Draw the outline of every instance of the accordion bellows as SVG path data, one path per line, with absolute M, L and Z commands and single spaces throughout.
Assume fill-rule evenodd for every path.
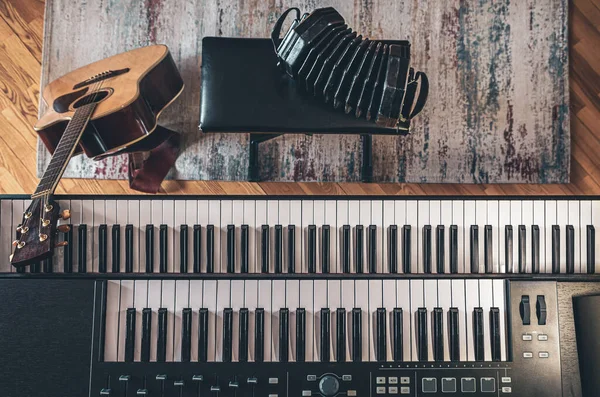
M 410 43 L 406 41 L 389 44 L 364 38 L 346 25 L 343 17 L 332 7 L 316 10 L 301 17 L 298 8 L 291 8 L 284 12 L 275 25 L 271 35 L 280 65 L 290 77 L 296 80 L 297 86 L 337 109 L 342 109 L 347 114 L 352 114 L 357 118 L 363 117 L 387 128 L 396 128 L 400 134 L 408 133 L 411 119 L 423 109 L 428 95 L 428 77 L 422 72 L 415 71 L 410 65 Z M 296 17 L 284 37 L 280 40 L 280 31 L 285 20 L 291 11 L 296 11 Z

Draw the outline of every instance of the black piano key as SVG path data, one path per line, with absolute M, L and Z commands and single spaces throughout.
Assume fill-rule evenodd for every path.
M 540 231 L 538 225 L 532 225 L 531 245 L 532 259 L 532 273 L 537 274 L 540 270 Z
M 320 362 L 330 362 L 330 331 L 331 327 L 330 316 L 330 309 L 326 308 L 322 308 L 320 312 L 320 318 L 321 322 L 320 327 Z
M 114 224 L 111 231 L 112 249 L 111 257 L 112 259 L 112 270 L 111 268 L 112 273 L 118 273 L 121 271 L 120 268 L 121 241 L 121 232 L 119 224 Z
M 128 308 L 126 312 L 126 325 L 125 332 L 126 330 L 125 341 L 125 349 L 124 356 L 125 362 L 133 362 L 134 356 L 135 341 L 136 323 L 136 308 Z
M 145 234 L 145 256 L 146 264 L 145 262 L 146 273 L 154 273 L 154 225 L 150 224 L 147 224 Z
M 295 273 L 295 269 L 296 265 L 295 260 L 295 235 L 296 229 L 295 225 L 288 225 L 288 232 L 287 257 L 288 273 L 292 274 Z
M 407 274 L 411 274 L 411 225 L 404 225 L 402 228 L 402 247 L 403 255 L 402 259 L 403 269 L 403 273 Z
M 44 273 L 53 273 L 53 257 L 49 257 L 41 261 L 41 263 L 43 270 Z
M 158 313 L 158 327 L 157 350 L 157 362 L 166 362 L 166 352 L 167 336 L 167 308 L 159 308 Z
M 159 269 L 160 273 L 168 273 L 168 226 L 165 224 L 161 224 L 159 230 Z
M 448 316 L 449 348 L 450 361 L 460 361 L 460 345 L 459 322 L 459 313 L 458 308 L 454 307 L 449 308 Z
M 346 362 L 346 310 L 343 308 L 338 308 L 336 311 L 336 354 L 337 352 L 336 361 L 339 362 Z
M 566 274 L 574 274 L 575 262 L 574 258 L 575 248 L 574 238 L 575 236 L 574 227 L 571 225 L 567 225 L 566 230 Z
M 321 248 L 321 264 L 322 274 L 326 274 L 330 272 L 330 225 L 323 225 L 321 231 L 321 237 L 322 241 Z
M 387 346 L 386 342 L 387 336 L 386 330 L 387 326 L 387 314 L 385 308 L 378 308 L 376 314 L 376 360 L 379 362 L 383 362 L 387 361 Z
M 98 361 L 103 363 L 104 359 L 105 343 L 106 320 L 107 298 L 108 298 L 107 291 L 107 287 L 108 281 L 103 281 L 105 282 L 100 282 L 100 323 L 98 339 Z
M 485 225 L 484 230 L 484 269 L 485 273 L 490 274 L 488 273 L 493 273 L 493 238 L 493 230 L 491 225 Z
M 255 353 L 254 351 L 255 358 L 255 362 L 264 362 L 264 308 L 257 308 L 255 311 Z
M 241 273 L 248 273 L 249 269 L 249 226 L 246 224 L 241 225 L 241 254 L 240 258 L 241 262 L 240 265 L 240 269 Z
M 399 362 L 403 361 L 403 312 L 402 308 L 393 308 L 393 338 L 392 342 L 393 354 L 393 359 L 395 362 Z
M 223 327 L 222 350 L 222 362 L 232 362 L 232 352 L 233 330 L 233 310 L 230 308 L 225 308 L 223 311 Z
M 342 269 L 343 273 L 350 273 L 351 271 L 351 229 L 350 225 L 343 225 L 342 230 L 342 246 L 341 250 L 342 260 Z
M 316 225 L 308 225 L 308 236 L 307 259 L 308 273 L 316 273 Z
M 199 318 L 198 341 L 198 358 L 199 362 L 207 362 L 208 356 L 208 324 L 209 320 L 208 315 L 208 308 L 199 308 Z
M 142 311 L 142 329 L 141 352 L 141 362 L 149 362 L 150 360 L 151 341 L 152 317 L 152 308 L 144 308 Z
M 296 362 L 305 362 L 306 340 L 306 312 L 304 308 L 298 308 L 296 311 Z
M 505 273 L 513 273 L 513 230 L 512 225 L 506 225 L 505 228 Z
M 479 273 L 479 240 L 478 225 L 471 225 L 470 228 L 470 273 Z
M 416 318 L 417 326 L 416 328 L 417 332 L 416 336 L 417 342 L 417 357 L 419 361 L 428 361 L 428 343 L 427 320 L 427 308 L 419 308 L 416 314 Z
M 432 234 L 431 225 L 424 225 L 422 232 L 422 241 L 423 265 L 424 273 L 430 274 L 432 271 Z
M 457 225 L 450 225 L 449 246 L 449 252 L 450 256 L 449 257 L 450 273 L 454 274 L 458 273 L 458 229 Z
M 587 268 L 587 274 L 595 274 L 595 229 L 593 225 L 587 225 L 586 232 L 586 237 L 587 244 L 586 248 Z
M 39 262 L 37 262 L 30 265 L 30 273 L 40 273 L 41 269 L 41 263 Z
M 484 326 L 483 309 L 480 307 L 476 307 L 473 312 L 473 337 L 474 345 L 475 361 L 484 361 Z
M 262 225 L 261 228 L 261 273 L 269 273 L 269 253 L 270 247 L 269 249 L 270 237 L 270 229 L 268 225 Z
M 73 225 L 69 225 L 70 228 L 68 232 L 64 233 L 63 237 L 65 242 L 67 242 L 67 245 L 63 247 L 63 269 L 64 273 L 73 273 Z M 20 269 L 25 270 L 22 266 Z
M 249 332 L 249 312 L 247 308 L 241 308 L 239 314 L 239 341 L 238 345 L 239 353 L 238 351 L 239 362 L 247 362 L 248 360 L 249 338 L 248 340 Z
M 560 227 L 557 225 L 553 225 L 552 228 L 552 273 L 556 274 L 560 273 Z
M 369 273 L 373 274 L 377 273 L 377 227 L 374 225 L 369 225 L 368 230 L 368 263 Z
M 275 225 L 274 230 L 275 235 L 274 236 L 274 273 L 278 274 L 282 273 L 283 263 L 283 236 L 282 225 Z
M 500 318 L 500 313 L 498 307 L 492 307 L 490 310 L 490 321 L 491 353 L 492 361 L 501 361 L 501 351 Z
M 227 273 L 235 273 L 235 249 L 236 245 L 235 236 L 235 225 L 227 225 Z
M 436 268 L 438 274 L 442 274 L 445 273 L 445 229 L 444 225 L 438 225 L 436 229 Z
M 353 308 L 352 313 L 352 362 L 361 362 L 362 360 L 362 312 L 360 308 Z
M 518 232 L 518 267 L 519 273 L 526 273 L 527 269 L 526 268 L 526 225 L 519 225 Z
M 190 362 L 191 356 L 191 352 L 192 318 L 192 308 L 184 308 L 182 311 L 182 316 L 181 355 L 181 362 Z
M 133 231 L 133 224 L 127 224 L 125 228 L 125 273 L 133 273 L 134 252 Z
M 354 254 L 355 260 L 355 269 L 356 273 L 363 273 L 364 246 L 364 229 L 362 225 L 357 225 L 355 228 L 355 250 Z
M 98 230 L 98 271 L 101 273 L 107 273 L 107 245 L 108 241 L 107 230 L 107 224 L 100 224 Z M 43 270 L 46 272 L 46 269 Z
M 398 229 L 397 225 L 390 225 L 388 228 L 388 269 L 389 273 L 394 274 L 398 273 Z
M 214 273 L 215 260 L 215 246 L 214 225 L 207 225 L 206 230 L 206 250 L 207 256 L 206 273 Z
M 433 349 L 433 357 L 434 361 L 444 361 L 444 343 L 443 308 L 436 307 L 433 312 L 432 319 L 432 329 L 433 333 L 432 337 Z
M 188 273 L 188 225 L 183 223 L 180 227 L 180 273 Z
M 281 308 L 279 312 L 279 362 L 286 363 L 288 362 L 289 352 L 289 309 L 285 308 Z
M 193 227 L 193 273 L 200 273 L 201 271 L 202 256 L 201 235 L 201 226 L 196 223 Z

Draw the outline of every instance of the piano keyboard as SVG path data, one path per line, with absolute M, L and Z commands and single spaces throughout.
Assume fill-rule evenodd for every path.
M 540 273 L 561 274 L 582 273 L 595 274 L 599 264 L 595 255 L 600 243 L 594 231 L 600 226 L 600 200 L 582 199 L 556 200 L 506 199 L 447 200 L 409 199 L 318 200 L 308 199 L 160 199 L 141 197 L 96 200 L 81 196 L 77 198 L 59 200 L 60 208 L 70 208 L 72 229 L 61 238 L 69 242 L 65 249 L 58 249 L 53 259 L 31 266 L 29 272 L 120 273 L 302 273 L 439 274 Z M 28 201 L 24 198 L 1 198 L 0 203 L 0 256 L 8 257 L 18 224 Z M 0 272 L 15 272 L 8 262 L 0 262 Z

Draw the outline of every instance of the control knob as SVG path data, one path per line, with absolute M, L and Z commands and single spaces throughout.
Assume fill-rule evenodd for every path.
M 331 375 L 326 375 L 321 378 L 319 385 L 319 389 L 321 393 L 325 396 L 329 397 L 334 396 L 338 393 L 339 389 L 339 382 L 337 378 Z

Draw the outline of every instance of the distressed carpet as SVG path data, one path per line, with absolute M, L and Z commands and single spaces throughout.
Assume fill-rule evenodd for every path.
M 186 89 L 178 100 L 162 114 L 160 124 L 183 133 L 184 149 L 169 177 L 192 180 L 246 180 L 248 164 L 248 134 L 201 134 L 198 129 L 199 119 L 201 44 L 203 36 L 268 37 L 274 23 L 283 10 L 294 5 L 305 11 L 332 4 L 353 29 L 372 39 L 408 39 L 412 43 L 412 66 L 427 73 L 430 80 L 430 97 L 425 109 L 414 121 L 411 137 L 375 136 L 373 140 L 374 182 L 463 183 L 564 183 L 569 181 L 570 149 L 568 80 L 568 0 L 464 0 L 460 1 L 412 0 L 321 1 L 317 0 L 275 1 L 245 0 L 88 0 L 73 6 L 72 0 L 46 0 L 42 86 L 75 68 L 114 54 L 148 44 L 163 43 L 168 45 L 185 81 Z M 361 166 L 361 139 L 355 135 L 334 136 L 330 135 L 287 135 L 260 145 L 261 179 L 277 181 L 359 181 Z M 96 163 L 80 157 L 72 159 L 64 176 L 92 178 L 126 178 L 127 159 L 121 156 Z M 51 157 L 41 143 L 38 148 L 38 175 L 43 171 Z

